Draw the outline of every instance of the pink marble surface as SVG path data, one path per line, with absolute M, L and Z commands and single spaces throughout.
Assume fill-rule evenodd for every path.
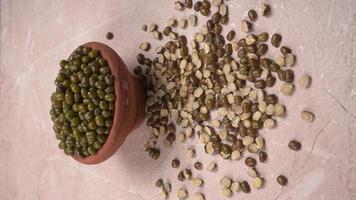
M 94 40 L 107 43 L 116 50 L 131 69 L 136 65 L 135 56 L 140 42 L 151 39 L 151 35 L 139 31 L 141 24 L 155 22 L 161 25 L 171 16 L 188 16 L 191 11 L 179 13 L 173 9 L 173 0 L 132 0 L 77 1 L 67 0 L 59 1 L 35 0 L 19 1 L 1 0 L 1 8 L 0 125 L 0 199 L 8 200 L 43 199 L 59 200 L 68 199 L 84 200 L 99 199 L 142 200 L 159 199 L 158 190 L 153 184 L 158 176 L 173 182 L 173 191 L 171 199 L 176 199 L 175 192 L 179 186 L 188 187 L 191 195 L 198 190 L 189 183 L 178 183 L 176 179 L 177 171 L 170 168 L 169 163 L 171 159 L 178 156 L 183 160 L 182 166 L 192 167 L 193 159 L 186 159 L 182 151 L 194 141 L 165 150 L 158 161 L 152 161 L 142 149 L 147 136 L 144 125 L 132 133 L 118 152 L 111 158 L 100 165 L 90 166 L 79 164 L 58 150 L 49 115 L 50 102 L 49 97 L 54 88 L 53 81 L 58 70 L 58 61 L 66 57 L 72 49 L 83 43 Z M 274 15 L 257 21 L 256 31 L 280 32 L 283 36 L 283 42 L 293 48 L 299 60 L 295 70 L 297 77 L 305 72 L 313 76 L 313 84 L 309 90 L 299 90 L 291 97 L 282 97 L 281 101 L 287 105 L 288 117 L 278 122 L 278 128 L 263 133 L 268 143 L 269 161 L 258 169 L 266 179 L 265 188 L 248 194 L 238 193 L 230 199 L 269 199 L 314 200 L 318 199 L 333 200 L 356 200 L 356 75 L 356 0 L 288 0 L 270 0 Z M 223 161 L 219 158 L 203 154 L 202 146 L 197 145 L 198 159 L 205 163 L 211 160 L 216 160 L 220 166 L 216 173 L 194 172 L 204 178 L 206 183 L 202 190 L 208 199 L 220 200 L 218 183 L 221 176 L 228 175 L 236 179 L 247 178 L 242 162 Z M 236 29 L 239 21 L 247 15 L 246 11 L 258 5 L 258 1 L 252 0 L 229 1 L 231 17 L 230 25 Z M 316 121 L 311 124 L 302 123 L 298 113 L 303 109 L 311 109 L 316 115 Z M 286 148 L 287 141 L 295 138 L 303 142 L 303 148 L 299 153 L 294 153 Z M 289 177 L 289 185 L 281 189 L 274 180 L 281 172 Z M 113 40 L 107 41 L 104 34 L 111 30 L 115 36 Z M 157 5 L 162 8 L 158 12 Z

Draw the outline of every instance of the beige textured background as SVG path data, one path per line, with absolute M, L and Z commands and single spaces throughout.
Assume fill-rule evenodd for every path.
M 108 200 L 115 199 L 125 200 L 158 199 L 158 189 L 152 185 L 158 176 L 173 181 L 172 199 L 176 199 L 175 192 L 178 186 L 192 187 L 191 183 L 180 183 L 176 181 L 177 171 L 170 168 L 168 164 L 172 158 L 178 156 L 183 159 L 183 149 L 195 141 L 175 146 L 169 150 L 165 150 L 159 161 L 152 161 L 143 151 L 143 145 L 147 136 L 144 125 L 132 133 L 119 151 L 110 159 L 104 163 L 96 166 L 87 166 L 79 164 L 58 150 L 49 115 L 50 102 L 49 97 L 54 88 L 53 81 L 58 70 L 58 61 L 68 56 L 72 49 L 83 43 L 94 40 L 108 43 L 116 50 L 131 69 L 136 65 L 136 56 L 138 44 L 144 40 L 151 39 L 151 35 L 139 31 L 141 24 L 155 22 L 161 25 L 171 16 L 188 16 L 191 11 L 179 13 L 173 9 L 173 0 L 134 0 L 130 1 L 118 0 L 91 1 L 67 0 L 60 1 L 46 0 L 1 0 L 0 110 L 0 198 L 5 200 L 48 199 L 54 200 L 73 199 L 79 200 L 104 199 Z M 299 90 L 290 98 L 281 98 L 288 108 L 288 117 L 279 121 L 277 129 L 262 133 L 267 140 L 269 159 L 267 163 L 259 167 L 261 173 L 266 179 L 265 188 L 246 195 L 242 193 L 235 194 L 231 199 L 235 199 L 326 200 L 356 200 L 356 54 L 356 0 L 270 0 L 273 16 L 257 20 L 256 31 L 280 32 L 283 36 L 283 44 L 290 46 L 298 57 L 298 63 L 295 69 L 297 77 L 305 72 L 313 76 L 313 84 L 309 90 Z M 206 195 L 207 199 L 220 200 L 218 185 L 219 178 L 225 174 L 237 179 L 247 178 L 242 162 L 223 161 L 219 158 L 205 155 L 201 146 L 197 146 L 198 154 L 197 158 L 205 163 L 211 160 L 217 160 L 220 169 L 215 173 L 194 173 L 205 178 L 206 185 L 201 189 Z M 230 0 L 231 28 L 237 29 L 236 24 L 247 15 L 246 11 L 258 5 L 258 0 Z M 302 123 L 298 113 L 303 109 L 311 109 L 316 115 L 316 121 L 311 124 Z M 291 138 L 296 138 L 303 143 L 303 149 L 297 153 L 292 152 L 285 146 Z M 275 177 L 282 172 L 289 176 L 289 184 L 282 189 L 275 181 Z M 113 40 L 107 41 L 104 34 L 111 30 L 115 35 Z M 191 166 L 194 160 L 184 159 L 182 166 Z M 197 190 L 189 189 L 191 194 Z

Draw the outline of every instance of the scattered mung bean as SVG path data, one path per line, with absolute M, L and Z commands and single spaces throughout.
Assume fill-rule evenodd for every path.
M 250 32 L 252 28 L 252 24 L 249 22 L 245 20 L 242 20 L 240 24 L 240 27 L 241 31 L 245 32 L 246 33 Z
M 230 197 L 232 195 L 232 191 L 228 188 L 222 188 L 221 191 L 221 195 L 224 197 Z
M 217 167 L 217 164 L 214 162 L 213 161 L 209 162 L 209 164 L 207 166 L 207 170 L 210 171 L 215 171 Z
M 282 40 L 282 36 L 279 34 L 275 33 L 274 35 L 273 33 L 271 40 L 271 44 L 275 47 L 279 47 Z
M 292 150 L 296 151 L 300 150 L 302 145 L 301 144 L 301 143 L 295 140 L 293 140 L 288 143 L 288 147 Z
M 188 193 L 187 190 L 181 188 L 181 190 L 180 188 L 177 192 L 177 197 L 181 200 L 183 200 L 187 198 L 188 197 Z
M 163 180 L 162 179 L 158 179 L 155 183 L 155 186 L 158 187 L 162 187 L 163 185 Z
M 262 3 L 259 8 L 259 10 L 262 16 L 269 16 L 271 11 L 270 6 L 268 4 Z
M 248 16 L 251 21 L 256 21 L 258 17 L 258 15 L 256 11 L 254 10 L 249 10 L 248 12 Z
M 180 165 L 180 161 L 177 159 L 173 159 L 171 163 L 172 168 L 179 168 Z
M 241 190 L 245 193 L 249 193 L 251 190 L 249 185 L 247 181 L 242 181 L 241 184 Z
M 301 114 L 301 118 L 305 121 L 311 123 L 309 122 L 313 122 L 315 117 L 314 118 L 314 114 L 308 111 L 302 111 Z
M 262 164 L 263 163 L 266 161 L 267 157 L 267 153 L 263 151 L 260 151 L 259 154 L 259 160 Z
M 285 83 L 281 86 L 281 90 L 280 88 L 282 94 L 288 96 L 292 94 L 294 90 L 294 85 L 291 83 Z
M 288 180 L 287 179 L 284 175 L 279 175 L 277 178 L 277 182 L 281 185 L 283 186 L 287 184 Z
M 257 177 L 255 178 L 254 178 L 252 182 L 252 186 L 257 189 L 261 188 L 263 184 L 263 179 L 261 177 Z
M 109 40 L 113 39 L 114 36 L 112 32 L 109 32 L 106 34 L 106 38 Z
M 311 77 L 308 75 L 302 75 L 299 80 L 299 85 L 300 87 L 305 89 L 310 87 L 311 83 Z
M 197 192 L 194 194 L 194 200 L 205 200 L 205 196 L 201 193 Z
M 147 42 L 142 43 L 140 45 L 140 49 L 146 51 L 148 51 L 150 48 L 150 44 Z
M 203 184 L 204 183 L 202 179 L 200 178 L 193 178 L 192 181 L 193 185 L 196 186 L 201 187 Z

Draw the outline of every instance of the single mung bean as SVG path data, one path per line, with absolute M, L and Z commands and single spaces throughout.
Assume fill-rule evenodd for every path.
M 241 153 L 237 150 L 234 150 L 231 154 L 232 161 L 233 160 L 237 160 L 241 157 Z
M 280 49 L 281 53 L 285 56 L 288 54 L 290 54 L 292 52 L 291 49 L 285 46 L 282 46 Z
M 184 10 L 184 6 L 183 3 L 179 2 L 181 1 L 176 1 L 174 5 L 175 5 L 175 9 L 179 11 L 183 11 Z
M 114 36 L 112 32 L 109 32 L 106 34 L 106 38 L 109 40 L 113 39 Z
M 163 180 L 162 179 L 158 179 L 155 183 L 155 186 L 158 187 L 162 187 L 163 185 Z
M 305 89 L 310 87 L 311 81 L 311 77 L 308 75 L 302 75 L 299 80 L 299 85 L 300 87 Z
M 222 2 L 222 0 L 212 0 L 212 5 L 218 7 L 219 7 Z
M 234 182 L 230 185 L 232 186 L 230 187 L 233 192 L 239 192 L 241 187 L 240 188 L 240 183 L 238 182 Z
M 235 35 L 235 31 L 231 30 L 230 33 L 229 31 L 226 37 L 227 40 L 230 41 L 234 39 Z
M 200 8 L 200 13 L 204 16 L 208 16 L 210 13 L 210 9 L 208 9 L 204 7 L 201 9 Z
M 143 65 L 144 63 L 145 58 L 143 54 L 139 53 L 137 56 L 137 60 L 139 64 Z
M 185 19 L 180 19 L 178 22 L 178 27 L 182 29 L 186 28 L 187 20 Z
M 178 180 L 180 181 L 184 181 L 185 179 L 185 177 L 183 171 L 180 171 L 178 174 Z
M 210 171 L 215 171 L 217 167 L 217 164 L 215 162 L 211 161 L 211 163 L 210 161 L 207 167 L 207 170 Z
M 204 182 L 203 181 L 201 178 L 193 178 L 192 181 L 193 185 L 198 186 L 198 187 L 202 186 Z
M 257 189 L 261 188 L 263 185 L 263 180 L 264 182 L 263 178 L 259 177 L 255 177 L 252 182 L 252 186 Z
M 219 7 L 219 13 L 223 16 L 227 16 L 228 14 L 228 6 L 224 4 L 221 4 Z
M 139 47 L 140 47 L 140 49 L 144 51 L 148 51 L 150 48 L 150 44 L 147 42 L 143 42 L 145 43 L 141 43 Z
M 286 70 L 285 71 L 285 81 L 290 83 L 293 82 L 294 78 L 294 74 L 293 70 L 288 69 Z
M 160 191 L 160 196 L 162 199 L 166 199 L 167 197 L 167 192 L 166 192 L 163 190 Z
M 285 70 L 281 70 L 281 68 L 278 72 L 277 70 L 277 75 L 279 79 L 279 80 L 284 81 L 286 81 L 286 74 Z
M 196 26 L 197 24 L 197 16 L 193 15 L 190 15 L 188 18 L 188 22 L 190 26 Z
M 171 163 L 172 168 L 179 168 L 180 165 L 180 161 L 177 159 L 173 159 Z
M 184 189 L 179 189 L 177 192 L 177 197 L 181 200 L 186 199 L 188 196 L 188 192 Z
M 293 54 L 289 53 L 288 52 L 285 56 L 285 64 L 288 66 L 293 66 L 295 63 L 295 56 Z
M 189 169 L 185 169 L 183 170 L 183 174 L 185 178 L 186 179 L 191 179 L 192 175 L 192 171 Z
M 254 10 L 249 10 L 248 12 L 248 16 L 251 21 L 256 21 L 258 17 L 258 15 L 256 11 Z
M 249 193 L 251 190 L 249 185 L 247 181 L 242 181 L 241 184 L 241 190 L 245 193 Z
M 282 36 L 279 34 L 275 33 L 274 35 L 273 33 L 271 40 L 271 44 L 275 47 L 279 47 L 282 40 Z
M 220 21 L 221 24 L 225 25 L 229 22 L 229 18 L 228 15 L 224 15 L 224 17 L 223 15 Z
M 232 180 L 228 177 L 225 176 L 221 178 L 220 181 L 220 185 L 224 187 L 225 188 L 229 188 L 231 186 L 232 182 Z
M 198 170 L 202 170 L 203 168 L 203 164 L 200 162 L 198 161 L 194 163 L 194 168 Z
M 170 32 L 171 34 L 172 30 L 171 26 L 168 26 L 164 28 L 163 31 L 163 35 L 168 36 Z
M 273 72 L 276 72 L 280 70 L 280 66 L 275 62 L 273 62 L 269 65 L 269 69 Z
M 271 11 L 271 9 L 269 5 L 264 3 L 263 2 L 260 6 L 259 10 L 263 17 L 264 16 L 269 16 Z
M 252 24 L 249 22 L 245 20 L 242 20 L 240 23 L 240 27 L 241 31 L 245 32 L 246 33 L 250 32 L 252 28 Z
M 259 56 L 261 56 L 265 54 L 268 50 L 268 45 L 264 44 L 260 44 L 257 48 L 256 54 Z
M 191 158 L 195 156 L 195 150 L 192 148 L 187 148 L 186 152 L 187 156 L 187 157 Z
M 222 16 L 219 12 L 217 12 L 211 17 L 211 21 L 215 24 L 216 24 L 220 23 Z
M 257 37 L 259 42 L 265 42 L 268 40 L 269 34 L 267 32 L 264 32 L 260 33 Z
M 171 184 L 169 182 L 165 182 L 163 185 L 163 190 L 168 193 L 171 192 L 172 188 Z
M 202 2 L 200 1 L 198 1 L 194 4 L 193 9 L 197 12 L 199 12 L 202 7 Z
M 141 30 L 145 32 L 146 32 L 148 28 L 146 24 L 144 24 L 141 26 Z
M 260 151 L 259 154 L 259 160 L 262 164 L 263 163 L 266 161 L 267 157 L 267 153 L 264 151 Z
M 255 167 L 257 163 L 255 159 L 251 157 L 247 157 L 245 160 L 245 164 L 250 167 Z
M 280 91 L 281 91 L 282 94 L 288 96 L 292 94 L 294 90 L 294 85 L 291 83 L 284 83 L 281 87 Z
M 254 82 L 254 86 L 259 89 L 264 89 L 266 86 L 266 81 L 262 79 L 261 79 L 259 80 L 258 80 Z
M 267 75 L 266 82 L 266 87 L 273 87 L 276 81 L 276 78 L 274 76 L 270 75 L 268 77 Z
M 284 175 L 279 175 L 276 179 L 279 184 L 283 186 L 287 184 L 288 180 Z
M 194 200 L 205 200 L 205 196 L 201 193 L 197 192 L 194 194 Z
M 301 143 L 295 140 L 293 140 L 288 143 L 288 147 L 292 150 L 296 151 L 300 150 L 302 145 L 301 144 Z
M 138 75 L 142 73 L 142 68 L 140 66 L 136 66 L 136 68 L 135 66 L 133 71 L 135 75 Z
M 153 32 L 157 30 L 158 29 L 158 25 L 153 23 L 149 25 L 151 26 L 148 27 L 148 31 L 151 32 Z
M 222 188 L 221 191 L 221 195 L 224 197 L 230 197 L 232 195 L 232 191 L 228 188 Z
M 185 0 L 184 2 L 184 6 L 189 9 L 193 7 L 193 1 L 191 0 Z

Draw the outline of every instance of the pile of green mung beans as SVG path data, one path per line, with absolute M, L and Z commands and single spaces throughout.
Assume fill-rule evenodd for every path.
M 83 158 L 93 155 L 103 146 L 110 132 L 113 121 L 115 105 L 115 98 L 114 79 L 107 62 L 100 54 L 99 50 L 88 48 L 90 47 L 79 46 L 70 56 L 67 60 L 60 61 L 60 70 L 55 80 L 56 90 L 51 94 L 52 107 L 50 111 L 51 118 L 54 123 L 53 129 L 56 137 L 59 141 L 58 147 L 63 150 L 66 155 L 72 155 L 79 156 Z

